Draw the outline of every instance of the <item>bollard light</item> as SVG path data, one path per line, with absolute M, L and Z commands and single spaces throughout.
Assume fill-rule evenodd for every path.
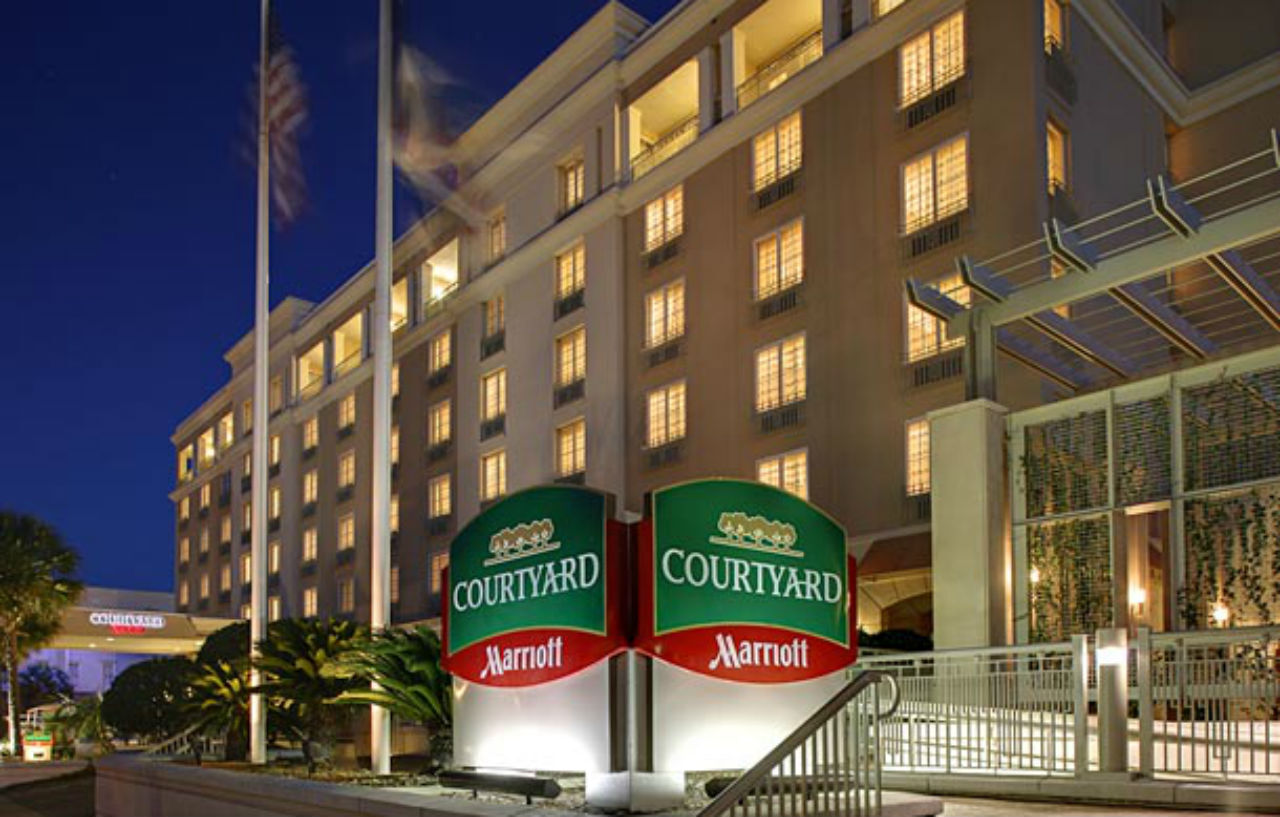
M 1123 646 L 1103 646 L 1096 649 L 1096 659 L 1098 667 L 1124 667 L 1127 662 L 1127 647 Z

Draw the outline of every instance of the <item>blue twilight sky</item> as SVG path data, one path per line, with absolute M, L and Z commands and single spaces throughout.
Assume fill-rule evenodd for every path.
M 253 171 L 239 156 L 252 63 L 256 59 L 258 3 L 254 0 L 106 3 L 95 0 L 6 4 L 0 33 L 0 282 L 0 508 L 34 513 L 55 525 L 83 556 L 82 575 L 90 584 L 168 590 L 172 585 L 173 517 L 167 493 L 173 485 L 175 457 L 168 437 L 178 422 L 227 378 L 222 353 L 251 326 L 253 281 Z M 312 113 L 302 149 L 309 188 L 309 210 L 295 228 L 273 235 L 273 303 L 287 293 L 318 301 L 373 256 L 376 0 L 276 0 L 282 29 L 298 58 Z M 602 0 L 497 1 L 408 0 L 410 39 L 459 80 L 451 109 L 464 124 L 494 102 L 602 5 Z M 628 5 L 655 21 L 675 0 L 632 0 Z M 412 200 L 401 194 L 397 207 L 397 232 L 416 215 Z

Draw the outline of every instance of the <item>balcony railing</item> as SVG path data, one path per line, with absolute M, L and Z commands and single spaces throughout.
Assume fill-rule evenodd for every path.
M 447 300 L 458 292 L 458 284 L 454 283 L 437 292 L 434 296 L 430 295 L 424 298 L 421 306 L 422 318 L 424 321 L 442 311 Z
M 334 364 L 333 370 L 334 378 L 339 377 L 353 370 L 359 366 L 362 360 L 362 355 L 359 349 Z
M 794 43 L 776 58 L 760 68 L 737 87 L 737 102 L 740 109 L 752 104 L 762 96 L 780 85 L 822 56 L 822 29 L 817 29 Z
M 297 396 L 299 402 L 309 399 L 319 394 L 322 389 L 324 384 L 323 377 L 315 377 L 308 382 L 299 386 Z
M 633 179 L 639 178 L 695 141 L 698 131 L 698 114 L 696 110 L 691 116 L 681 121 L 651 145 L 632 158 L 631 169 Z

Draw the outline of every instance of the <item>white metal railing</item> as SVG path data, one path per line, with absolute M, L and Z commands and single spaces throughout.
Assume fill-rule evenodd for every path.
M 823 53 L 821 28 L 806 35 L 791 45 L 778 56 L 760 68 L 736 87 L 737 104 L 740 109 L 750 105 L 766 93 L 779 86 L 806 67 L 819 59 Z
M 157 744 L 150 746 L 144 751 L 145 755 L 172 757 L 198 756 L 205 757 L 220 757 L 226 748 L 224 739 L 197 732 L 197 727 L 193 726 Z
M 695 141 L 698 133 L 699 114 L 695 113 L 677 124 L 651 145 L 636 155 L 631 161 L 632 179 L 639 178 Z

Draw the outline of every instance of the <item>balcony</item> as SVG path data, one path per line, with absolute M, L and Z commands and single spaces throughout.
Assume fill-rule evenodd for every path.
M 491 418 L 482 420 L 480 427 L 480 440 L 483 441 L 505 433 L 505 413 Z
M 431 372 L 427 378 L 427 385 L 429 389 L 438 388 L 448 383 L 452 370 L 452 366 L 447 365 L 439 368 Z
M 351 436 L 354 432 L 355 428 L 355 424 L 352 422 L 342 426 L 337 431 L 337 440 L 343 440 Z
M 278 477 L 281 470 L 281 466 L 280 462 L 270 463 L 268 470 L 269 479 Z
M 309 378 L 306 382 L 299 385 L 297 393 L 297 402 L 303 402 L 319 394 L 324 385 L 323 376 Z
M 553 311 L 553 320 L 558 320 L 585 306 L 585 289 L 581 288 L 558 299 L 554 302 Z
M 645 449 L 645 456 L 648 468 L 654 469 L 680 462 L 683 458 L 683 437 L 661 445 Z
M 279 531 L 281 524 L 281 520 L 279 516 L 272 518 L 268 521 L 268 533 L 274 533 Z
M 960 240 L 966 229 L 966 210 L 939 219 L 925 226 L 919 228 L 901 237 L 901 247 L 903 260 L 910 260 L 923 255 Z
M 677 358 L 682 353 L 683 336 L 677 336 L 647 349 L 643 353 L 646 364 L 650 369 Z
M 318 445 L 312 445 L 303 449 L 301 456 L 304 461 L 307 461 L 313 458 L 317 453 L 318 449 Z
M 309 577 L 315 574 L 317 569 L 317 563 L 314 558 L 303 562 L 299 568 L 301 576 L 305 577 Z
M 585 378 L 581 378 L 570 383 L 555 387 L 553 398 L 553 407 L 558 408 L 572 402 L 582 399 L 585 395 Z
M 426 522 L 426 531 L 429 536 L 437 536 L 447 534 L 450 528 L 451 516 L 447 515 L 440 515 L 442 516 L 429 517 Z
M 493 355 L 503 351 L 505 348 L 505 329 L 499 329 L 483 337 L 480 342 L 480 359 L 483 360 Z
M 1045 76 L 1047 86 L 1065 102 L 1069 105 L 1074 105 L 1077 98 L 1077 83 L 1072 62 L 1059 42 L 1051 38 L 1047 38 L 1045 45 Z
M 557 476 L 554 482 L 558 484 L 575 485 L 581 486 L 586 484 L 586 471 L 578 471 L 573 473 Z
M 820 27 L 791 44 L 780 54 L 760 67 L 737 86 L 737 102 L 739 109 L 745 108 L 773 89 L 781 85 L 822 56 L 822 32 Z
M 459 274 L 459 239 L 453 238 L 422 262 L 419 270 L 420 318 L 425 321 L 442 311 L 447 301 L 458 292 Z
M 429 463 L 434 463 L 444 458 L 448 455 L 451 443 L 447 440 L 427 447 L 426 458 Z
M 964 374 L 964 354 L 962 349 L 955 349 L 950 351 L 908 364 L 907 375 L 907 385 L 911 388 L 919 388 L 950 380 Z
M 337 551 L 336 560 L 338 566 L 345 566 L 353 563 L 355 559 L 356 549 L 353 547 L 346 547 Z
M 354 485 L 346 485 L 338 488 L 336 495 L 336 500 L 340 503 L 348 501 L 351 499 L 354 493 Z
M 760 432 L 769 433 L 786 428 L 800 426 L 805 420 L 805 405 L 804 400 L 794 402 L 763 411 L 757 412 L 756 416 Z
M 243 530 L 240 537 L 241 544 L 247 544 L 251 543 L 252 535 L 250 530 Z
M 676 257 L 680 251 L 680 235 L 657 247 L 649 251 L 644 254 L 644 260 L 645 264 L 648 269 L 654 269 L 672 258 Z
M 220 492 L 218 496 L 218 506 L 220 509 L 224 509 L 228 507 L 230 503 L 231 497 L 229 492 Z
M 251 477 L 247 475 L 242 476 L 240 483 L 241 492 L 243 493 L 248 492 L 251 488 Z
M 218 547 L 218 552 L 219 556 L 225 556 L 229 555 L 231 548 L 231 544 L 230 540 L 220 541 Z
M 303 504 L 301 511 L 301 515 L 305 518 L 313 516 L 316 512 L 317 508 L 317 502 L 313 500 Z
M 697 139 L 699 128 L 699 67 L 696 59 L 690 59 L 655 84 L 634 100 L 627 108 L 627 156 L 632 179 L 639 178 L 678 153 Z
M 278 589 L 281 579 L 279 571 L 270 572 L 267 578 L 267 585 L 269 590 L 273 590 Z
M 796 283 L 784 290 L 760 299 L 756 302 L 755 306 L 759 320 L 765 320 L 795 309 L 803 303 L 802 292 L 802 283 Z

